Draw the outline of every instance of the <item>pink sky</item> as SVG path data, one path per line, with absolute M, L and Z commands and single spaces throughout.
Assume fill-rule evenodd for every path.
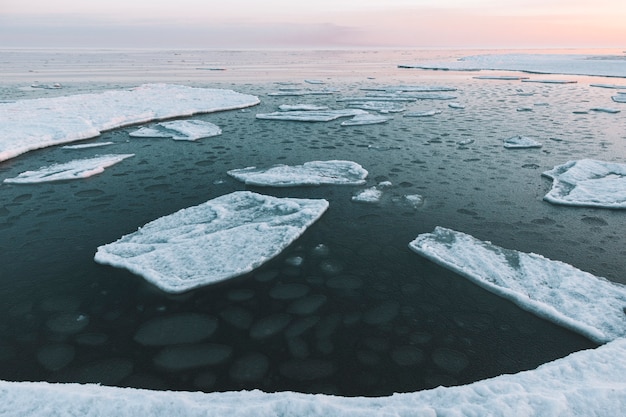
M 0 47 L 24 46 L 91 47 L 269 48 L 276 47 L 467 47 L 471 48 L 542 47 L 609 47 L 626 48 L 626 2 L 622 0 L 597 0 L 593 2 L 577 0 L 386 0 L 318 0 L 310 2 L 299 2 L 292 0 L 233 0 L 223 1 L 211 0 L 107 0 L 54 0 L 2 0 L 0 7 Z

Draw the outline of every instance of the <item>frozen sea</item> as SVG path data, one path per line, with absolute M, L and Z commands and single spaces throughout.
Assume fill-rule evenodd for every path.
M 458 230 L 498 246 L 542 255 L 615 282 L 626 284 L 625 212 L 615 209 L 554 205 L 544 200 L 552 181 L 541 174 L 571 160 L 590 159 L 622 163 L 626 162 L 626 111 L 608 113 L 593 108 L 626 109 L 610 98 L 626 88 L 626 79 L 564 74 L 523 75 L 541 82 L 521 82 L 514 71 L 491 70 L 478 72 L 397 67 L 480 54 L 486 51 L 213 51 L 3 50 L 0 103 L 117 90 L 154 82 L 229 89 L 259 97 L 260 104 L 247 108 L 185 117 L 218 125 L 223 134 L 191 141 L 129 136 L 148 123 L 109 130 L 83 143 L 106 146 L 77 148 L 49 147 L 0 162 L 0 180 L 16 177 L 22 172 L 102 154 L 135 154 L 94 177 L 41 184 L 0 184 L 0 380 L 93 383 L 123 387 L 212 392 L 251 389 L 357 396 L 381 396 L 472 383 L 483 379 L 533 369 L 577 351 L 596 348 L 596 342 L 536 316 L 409 250 L 408 242 L 438 226 Z M 94 262 L 95 249 L 135 230 L 153 220 L 232 192 L 244 190 L 280 197 L 326 199 L 330 205 L 326 213 L 280 255 L 249 274 L 177 295 L 163 292 L 130 272 Z M 440 110 L 431 117 L 403 117 L 403 111 L 383 114 L 391 119 L 382 124 L 342 126 L 343 119 L 321 122 L 258 119 L 255 115 L 278 112 L 283 105 L 324 106 L 334 110 L 349 108 L 344 98 L 368 100 L 377 92 L 398 90 L 402 86 L 440 87 L 461 106 L 450 107 L 448 99 L 421 98 L 401 103 L 407 114 Z M 353 160 L 368 171 L 367 184 L 282 187 L 248 186 L 226 174 L 229 170 L 323 160 Z M 506 149 L 502 142 L 513 136 L 529 137 L 543 144 L 541 148 Z M 146 343 L 144 335 L 154 328 L 178 329 L 180 335 Z M 381 192 L 378 198 L 358 203 L 351 198 L 375 186 Z M 595 51 L 599 54 L 622 54 L 618 51 Z M 187 338 L 199 327 L 201 336 Z

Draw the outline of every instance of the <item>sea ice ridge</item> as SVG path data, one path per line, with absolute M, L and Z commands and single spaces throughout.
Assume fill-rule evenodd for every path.
M 278 198 L 245 191 L 239 191 L 210 200 L 202 204 L 184 209 L 153 221 L 114 242 L 98 247 L 94 260 L 99 263 L 127 269 L 167 292 L 180 293 L 202 286 L 226 280 L 249 272 L 276 256 L 297 238 L 327 210 L 328 202 L 322 199 L 308 199 Z
M 408 245 L 415 252 L 461 275 L 480 286 L 498 295 L 511 301 L 526 310 L 579 333 L 596 342 L 604 343 L 626 336 L 626 315 L 624 311 L 626 304 L 626 286 L 600 278 L 562 262 L 548 259 L 534 253 L 525 253 L 497 246 L 487 241 L 482 241 L 466 234 L 437 226 L 433 232 L 420 235 Z

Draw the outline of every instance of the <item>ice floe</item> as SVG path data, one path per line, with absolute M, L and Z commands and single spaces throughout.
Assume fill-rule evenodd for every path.
M 555 84 L 570 84 L 577 83 L 577 81 L 573 80 L 551 79 L 523 79 L 520 81 L 524 82 L 533 83 Z
M 414 112 L 410 112 L 404 113 L 403 117 L 404 116 L 407 117 L 431 117 L 442 113 L 442 111 L 440 110 L 427 110 L 425 111 Z
M 421 255 L 455 272 L 488 290 L 515 303 L 522 308 L 562 326 L 567 327 L 599 343 L 607 342 L 626 336 L 626 287 L 577 269 L 571 265 L 545 258 L 540 255 L 502 248 L 487 241 L 482 241 L 466 234 L 437 226 L 433 232 L 420 235 L 409 244 L 410 248 Z
M 357 115 L 350 119 L 342 122 L 340 126 L 356 126 L 385 123 L 393 118 L 385 116 L 380 115 L 368 114 L 360 114 L 362 115 Z
M 605 113 L 615 114 L 620 112 L 621 110 L 619 109 L 603 107 L 595 107 L 590 109 L 592 111 L 598 112 Z
M 331 95 L 336 93 L 336 91 L 330 90 L 313 90 L 291 89 L 284 89 L 280 91 L 268 93 L 268 96 L 298 96 L 319 95 Z
M 220 127 L 212 123 L 200 120 L 179 120 L 175 121 L 163 122 L 150 127 L 143 127 L 128 134 L 132 137 L 160 137 L 171 138 L 175 140 L 182 140 L 193 141 L 199 139 L 220 135 L 222 131 Z
M 544 196 L 545 200 L 551 203 L 577 206 L 598 207 L 620 209 L 626 208 L 626 165 L 589 159 L 584 159 L 575 161 L 569 161 L 561 165 L 556 166 L 551 170 L 543 172 L 543 175 L 553 179 L 552 189 Z
M 611 97 L 614 102 L 622 103 L 626 103 L 626 94 L 619 94 Z
M 28 151 L 98 136 L 102 131 L 155 120 L 248 107 L 259 103 L 259 99 L 254 96 L 240 93 L 230 90 L 199 88 L 167 84 L 148 84 L 136 88 L 125 90 L 112 90 L 101 93 L 84 94 L 62 97 L 21 100 L 11 103 L 0 103 L 0 161 L 10 159 Z
M 322 111 L 329 110 L 328 106 L 324 106 L 309 104 L 295 104 L 293 105 L 283 104 L 279 106 L 279 110 L 284 111 Z
M 94 143 L 82 144 L 72 145 L 68 145 L 61 147 L 64 149 L 87 149 L 106 146 L 114 144 L 114 142 L 98 142 Z
M 601 83 L 599 84 L 590 84 L 591 87 L 595 87 L 611 89 L 626 89 L 626 85 L 609 84 Z
M 457 102 L 453 102 L 448 104 L 448 107 L 455 109 L 463 109 L 466 107 L 462 104 Z
M 379 202 L 383 194 L 383 191 L 374 186 L 367 189 L 361 191 L 357 194 L 352 197 L 352 201 L 356 202 L 365 203 L 375 203 Z
M 444 415 L 456 417 L 471 415 L 513 417 L 521 414 L 538 416 L 549 415 L 623 415 L 626 411 L 626 384 L 623 377 L 626 372 L 626 339 L 619 339 L 596 349 L 577 352 L 529 371 L 504 375 L 462 386 L 437 388 L 423 391 L 375 398 L 304 394 L 292 392 L 265 393 L 258 390 L 220 393 L 157 391 L 129 388 L 108 387 L 94 384 L 54 384 L 43 382 L 0 382 L 3 398 L 2 409 L 7 417 L 46 417 L 50 415 L 115 415 L 120 417 L 146 415 L 153 417 L 190 416 L 216 417 L 226 415 L 241 417 L 291 415 L 337 417 L 349 415 L 354 417 L 397 416 L 427 416 Z M 337 370 L 331 362 L 315 359 L 293 359 L 281 365 L 280 373 L 295 380 L 313 380 L 333 374 Z M 242 356 L 233 366 L 231 378 L 238 380 L 257 379 L 267 371 L 266 360 L 259 353 Z M 441 348 L 432 353 L 432 361 L 450 373 L 466 367 L 466 357 L 453 349 Z M 393 360 L 411 364 L 420 361 L 420 352 L 414 347 L 405 347 L 400 351 L 392 351 Z M 243 363 L 249 365 L 253 370 L 244 371 Z M 195 354 L 203 353 L 203 349 L 196 349 Z
M 20 173 L 17 177 L 4 179 L 3 183 L 24 184 L 29 184 L 47 182 L 81 179 L 102 173 L 107 168 L 122 161 L 127 158 L 134 156 L 134 154 L 119 154 L 115 155 L 106 155 L 71 161 L 66 163 L 56 164 L 44 167 L 34 171 L 27 171 Z
M 273 120 L 297 121 L 312 122 L 328 122 L 343 117 L 353 117 L 357 115 L 368 114 L 366 111 L 358 109 L 342 109 L 338 110 L 311 110 L 289 111 L 281 111 L 270 113 L 261 113 L 256 115 L 256 119 Z
M 500 80 L 511 81 L 527 79 L 529 77 L 517 76 L 498 76 L 492 75 L 494 76 L 477 76 L 473 77 L 474 79 L 489 80 Z
M 455 61 L 431 62 L 412 65 L 399 65 L 398 68 L 413 68 L 424 69 L 474 71 L 485 70 L 500 70 L 519 71 L 532 73 L 581 75 L 620 77 L 626 77 L 626 69 L 623 55 L 564 54 L 535 54 L 514 53 L 510 54 L 491 54 L 468 56 Z
M 360 90 L 369 91 L 383 91 L 391 93 L 410 92 L 449 92 L 458 90 L 454 87 L 435 85 L 399 85 L 395 86 L 391 86 L 375 87 L 363 88 Z
M 377 101 L 367 101 L 363 102 L 352 102 L 347 105 L 352 108 L 356 108 L 368 111 L 375 111 L 381 113 L 396 113 L 405 111 L 405 107 L 395 102 Z
M 506 148 L 512 149 L 525 148 L 537 148 L 542 147 L 541 143 L 536 141 L 533 139 L 519 135 L 505 139 L 503 145 Z
M 250 167 L 227 171 L 229 175 L 249 185 L 283 187 L 309 185 L 333 184 L 342 185 L 360 185 L 364 183 L 368 173 L 360 164 L 351 161 L 332 160 L 328 161 L 311 161 L 297 166 L 277 165 L 267 168 Z
M 178 293 L 202 286 L 226 280 L 249 272 L 276 256 L 297 238 L 324 213 L 328 206 L 327 200 L 278 198 L 242 191 L 215 198 L 197 206 L 187 208 L 153 221 L 140 228 L 137 232 L 124 236 L 115 242 L 98 247 L 94 258 L 96 262 L 124 268 L 143 277 L 164 291 Z

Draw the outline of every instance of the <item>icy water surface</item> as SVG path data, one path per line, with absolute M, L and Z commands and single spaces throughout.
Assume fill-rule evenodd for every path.
M 342 77 L 321 66 L 304 70 L 296 64 L 290 74 L 291 85 L 274 82 L 282 72 L 258 80 L 220 79 L 217 70 L 191 84 L 230 88 L 260 97 L 261 104 L 253 108 L 192 117 L 219 125 L 223 135 L 191 142 L 129 137 L 136 126 L 106 132 L 90 142 L 114 142 L 102 148 L 68 149 L 49 147 L 0 164 L 0 180 L 42 166 L 105 153 L 136 154 L 101 174 L 84 180 L 34 185 L 0 185 L 0 335 L 0 379 L 86 382 L 160 389 L 217 391 L 258 388 L 267 391 L 287 390 L 369 396 L 414 391 L 441 385 L 464 384 L 492 376 L 524 370 L 595 345 L 587 339 L 538 318 L 409 251 L 407 242 L 441 224 L 498 245 L 561 260 L 591 273 L 624 283 L 625 258 L 621 234 L 626 222 L 623 211 L 555 206 L 542 200 L 551 183 L 541 173 L 567 161 L 584 157 L 623 163 L 625 155 L 624 113 L 574 112 L 620 104 L 611 102 L 612 91 L 588 86 L 594 79 L 558 76 L 579 82 L 574 84 L 521 83 L 517 80 L 479 80 L 468 74 L 396 69 L 393 61 L 383 66 L 356 65 L 358 74 Z M 246 189 L 279 197 L 326 198 L 331 204 L 326 214 L 280 256 L 254 272 L 231 281 L 173 296 L 162 292 L 124 270 L 98 265 L 93 260 L 95 249 L 155 219 L 224 194 Z M 315 123 L 255 119 L 255 114 L 275 112 L 281 104 L 310 104 L 346 109 L 340 98 L 366 95 L 363 89 L 402 84 L 451 86 L 461 108 L 451 108 L 445 100 L 422 100 L 405 104 L 407 112 L 442 110 L 433 117 L 407 117 L 395 112 L 386 124 L 341 127 L 341 120 Z M 367 185 L 281 188 L 247 187 L 226 174 L 227 170 L 330 159 L 354 160 L 370 172 Z M 6 99 L 62 93 L 57 90 L 41 90 L 17 83 L 1 87 Z M 537 139 L 544 146 L 532 149 L 504 149 L 503 140 L 516 135 Z M 379 203 L 355 203 L 351 197 L 386 180 Z M 328 95 L 272 95 L 286 88 L 336 91 Z M 90 90 L 84 72 L 80 82 L 65 81 L 64 93 Z M 97 88 L 123 86 L 128 80 L 112 77 L 114 81 L 97 83 Z M 183 84 L 194 70 L 179 67 Z

